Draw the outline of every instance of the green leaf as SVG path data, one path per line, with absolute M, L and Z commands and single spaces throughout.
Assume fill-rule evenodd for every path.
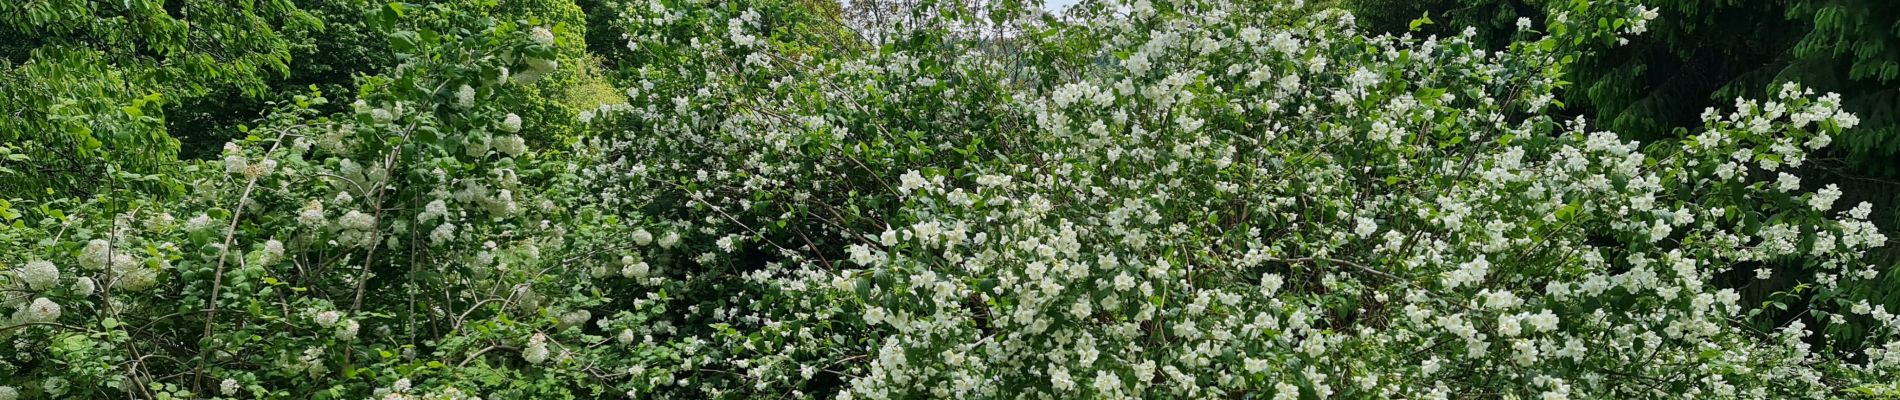
M 1409 31 L 1419 31 L 1422 26 L 1435 24 L 1429 17 L 1429 12 L 1426 13 L 1422 14 L 1420 18 L 1412 20 L 1408 26 Z
M 1573 201 L 1555 212 L 1555 217 L 1559 220 L 1569 220 L 1576 215 L 1576 214 L 1580 209 L 1581 203 Z
M 389 39 L 393 50 L 399 53 L 408 54 L 414 54 L 420 46 L 421 40 L 418 33 L 413 31 L 402 31 L 391 34 Z

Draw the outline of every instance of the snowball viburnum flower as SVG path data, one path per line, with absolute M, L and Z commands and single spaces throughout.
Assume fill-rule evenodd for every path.
M 492 145 L 499 151 L 510 156 L 519 156 L 527 152 L 527 146 L 523 137 L 516 135 L 505 135 L 494 138 Z M 515 130 L 519 130 L 518 123 Z
M 654 239 L 653 235 L 650 232 L 643 228 L 639 228 L 634 231 L 631 236 L 635 244 L 641 246 L 648 246 Z
M 544 46 L 552 46 L 555 41 L 555 36 L 547 27 L 535 27 L 531 29 L 530 35 L 530 39 L 537 44 Z
M 62 310 L 60 305 L 46 298 L 43 297 L 35 299 L 29 304 L 21 308 L 14 313 L 13 318 L 16 323 L 34 323 L 55 321 L 60 317 Z
M 476 94 L 476 90 L 472 87 L 468 85 L 461 85 L 455 93 L 455 106 L 464 109 L 473 107 Z
M 56 266 L 49 261 L 37 260 L 26 263 L 19 268 L 17 275 L 28 287 L 35 289 L 44 289 L 52 287 L 59 279 L 60 272 Z
M 348 320 L 342 322 L 340 327 L 336 331 L 335 336 L 338 340 L 345 341 L 356 341 L 360 328 L 360 324 L 355 320 Z
M 512 113 L 508 113 L 503 119 L 500 124 L 500 127 L 503 131 L 512 133 L 519 132 L 522 127 L 522 120 L 519 115 Z
M 667 232 L 658 240 L 657 244 L 662 248 L 669 249 L 678 244 L 682 237 L 676 232 Z
M 93 278 L 89 277 L 81 277 L 76 279 L 72 288 L 75 294 L 82 296 L 89 296 L 95 293 L 97 289 L 97 285 Z
M 323 311 L 317 313 L 313 316 L 313 320 L 320 326 L 326 328 L 334 326 L 341 320 L 341 313 L 334 311 Z

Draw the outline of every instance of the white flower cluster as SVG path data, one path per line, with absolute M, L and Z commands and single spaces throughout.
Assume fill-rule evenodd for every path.
M 59 280 L 60 272 L 56 266 L 50 262 L 42 260 L 37 260 L 26 263 L 20 267 L 14 272 L 18 279 L 30 288 L 37 289 L 47 289 L 53 287 Z
M 549 356 L 548 339 L 543 333 L 535 333 L 521 349 L 523 359 L 532 364 L 540 364 L 547 361 Z
M 41 323 L 57 321 L 63 311 L 60 305 L 46 298 L 42 297 L 35 299 L 28 304 L 14 311 L 12 318 L 13 324 L 22 324 Z

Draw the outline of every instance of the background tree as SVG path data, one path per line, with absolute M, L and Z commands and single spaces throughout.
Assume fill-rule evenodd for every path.
M 29 160 L 6 164 L 0 172 L 0 185 L 10 192 L 42 197 L 50 192 L 93 193 L 112 173 L 147 177 L 160 173 L 174 159 L 179 147 L 170 129 L 165 106 L 187 103 L 197 97 L 226 92 L 258 97 L 270 90 L 269 79 L 290 72 L 290 42 L 281 32 L 315 29 L 320 22 L 287 0 L 141 0 L 119 1 L 81 0 L 29 0 L 0 3 L 0 60 L 0 79 L 8 82 L 0 108 L 8 117 L 0 122 L 0 140 L 18 143 Z

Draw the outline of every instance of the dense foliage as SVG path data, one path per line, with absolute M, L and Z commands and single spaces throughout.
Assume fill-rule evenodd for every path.
M 1866 256 L 1889 239 L 1840 188 L 1789 174 L 1860 123 L 1838 96 L 1793 83 L 1705 111 L 1687 138 L 1648 146 L 1555 110 L 1578 56 L 1644 31 L 1657 12 L 1624 0 L 1573 1 L 1492 51 L 1471 31 L 1448 36 L 1366 35 L 1350 13 L 1292 2 L 1162 1 L 1086 2 L 1058 18 L 1031 5 L 930 2 L 873 11 L 879 21 L 848 21 L 837 5 L 791 0 L 445 0 L 315 12 L 381 42 L 352 47 L 390 64 L 354 70 L 349 91 L 277 88 L 269 109 L 210 160 L 159 161 L 160 175 L 97 159 L 67 191 L 5 186 L 0 217 L 0 400 L 55 398 L 541 399 L 546 398 L 1681 398 L 1900 397 L 1900 317 L 1848 287 L 1893 272 Z M 7 98 L 63 98 L 14 107 L 58 113 L 25 123 L 158 132 L 121 83 L 140 61 L 103 51 L 59 65 L 34 61 L 7 65 Z M 23 130 L 0 179 L 33 181 L 46 136 Z M 1745 302 L 1749 281 L 1790 278 L 1795 283 Z M 136 143 L 100 140 L 88 151 L 134 152 Z M 77 11 L 98 3 L 28 1 L 28 6 Z M 1860 340 L 1831 340 L 1845 326 Z
M 32 0 L 0 2 L 0 86 L 6 89 L 0 108 L 8 117 L 0 121 L 0 139 L 26 159 L 0 165 L 0 187 L 15 195 L 45 196 L 47 191 L 89 193 L 105 183 L 100 176 L 124 174 L 156 175 L 177 153 L 177 141 L 167 133 L 162 105 L 214 92 L 231 91 L 253 96 L 262 95 L 269 77 L 289 70 L 288 41 L 279 30 L 309 30 L 320 23 L 285 0 L 209 0 L 153 1 Z
M 1588 115 L 1624 137 L 1647 142 L 1680 140 L 1695 132 L 1706 106 L 1739 97 L 1761 98 L 1788 82 L 1842 95 L 1842 107 L 1862 119 L 1856 127 L 1842 132 L 1832 146 L 1816 151 L 1809 162 L 1785 171 L 1813 184 L 1838 184 L 1847 193 L 1842 201 L 1872 203 L 1871 221 L 1886 227 L 1900 224 L 1900 133 L 1900 47 L 1900 2 L 1874 0 L 1754 0 L 1732 1 L 1662 0 L 1643 2 L 1659 14 L 1641 34 L 1578 54 L 1578 61 L 1566 71 L 1566 79 L 1576 83 L 1559 93 L 1564 115 Z M 1361 25 L 1373 31 L 1451 34 L 1470 27 L 1486 49 L 1502 49 L 1520 29 L 1538 29 L 1551 13 L 1562 10 L 1566 2 L 1531 0 L 1343 0 L 1361 18 Z M 1900 304 L 1900 275 L 1847 285 L 1876 303 Z M 1798 284 L 1785 277 L 1751 282 L 1743 299 L 1757 302 L 1776 290 Z M 1890 247 L 1873 252 L 1875 262 L 1886 264 L 1900 261 L 1900 248 Z M 1438 23 L 1422 25 L 1411 24 L 1423 16 Z M 1851 332 L 1843 331 L 1836 338 L 1856 340 Z M 1780 313 L 1799 314 L 1801 306 Z

